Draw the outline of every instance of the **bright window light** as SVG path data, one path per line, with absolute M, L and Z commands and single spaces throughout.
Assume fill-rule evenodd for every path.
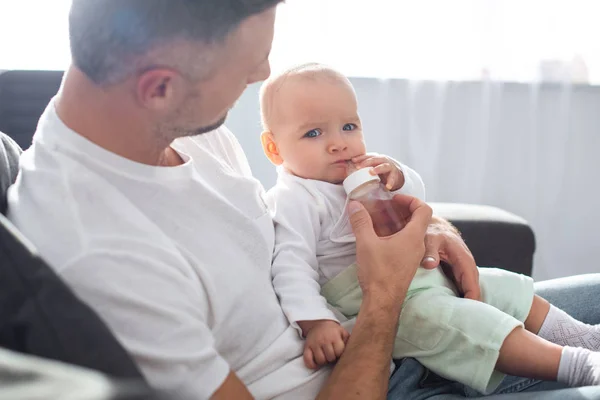
M 558 80 L 564 79 L 580 82 L 600 82 L 600 50 L 596 40 L 600 35 L 600 24 L 596 22 L 600 4 L 595 0 L 309 0 L 287 0 L 279 9 L 272 61 L 275 70 L 297 63 L 315 61 L 327 63 L 352 76 L 446 80 L 477 80 L 484 78 L 514 81 L 528 81 L 541 79 Z M 69 63 L 67 20 L 70 0 L 0 0 L 0 69 L 64 69 Z

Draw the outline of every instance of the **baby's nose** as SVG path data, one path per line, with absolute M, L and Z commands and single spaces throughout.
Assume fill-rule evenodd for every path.
M 341 138 L 337 138 L 331 142 L 330 143 L 328 147 L 328 150 L 330 153 L 334 153 L 342 151 L 346 149 L 347 149 L 347 145 L 345 141 Z

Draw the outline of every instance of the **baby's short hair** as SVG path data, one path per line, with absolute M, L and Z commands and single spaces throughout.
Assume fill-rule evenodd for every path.
M 324 79 L 345 84 L 353 88 L 347 77 L 340 72 L 324 64 L 313 62 L 296 65 L 288 68 L 281 72 L 271 75 L 263 84 L 260 90 L 260 96 L 261 119 L 263 130 L 270 130 L 269 122 L 271 119 L 274 99 L 279 91 L 283 88 L 288 80 L 298 78 L 311 80 Z

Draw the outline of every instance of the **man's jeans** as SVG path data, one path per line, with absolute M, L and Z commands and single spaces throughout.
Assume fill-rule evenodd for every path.
M 422 366 L 415 360 L 410 358 L 397 361 L 397 368 L 390 380 L 388 400 L 419 400 L 423 399 L 434 400 L 439 400 L 469 398 L 483 398 L 491 400 L 499 400 L 542 399 L 547 400 L 600 399 L 600 387 L 567 388 L 563 385 L 553 382 L 545 382 L 515 377 L 507 377 L 493 395 L 482 396 L 471 389 L 459 383 L 451 382 L 439 377 Z M 589 324 L 600 324 L 600 274 L 594 274 L 553 280 L 544 282 L 536 283 L 536 293 L 554 305 L 564 310 L 575 318 Z

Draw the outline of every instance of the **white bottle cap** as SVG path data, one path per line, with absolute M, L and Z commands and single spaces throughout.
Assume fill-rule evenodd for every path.
M 378 175 L 371 175 L 371 168 L 364 168 L 358 170 L 350 175 L 344 180 L 343 185 L 345 190 L 348 195 L 357 188 L 362 185 L 369 182 L 376 181 L 381 181 Z

